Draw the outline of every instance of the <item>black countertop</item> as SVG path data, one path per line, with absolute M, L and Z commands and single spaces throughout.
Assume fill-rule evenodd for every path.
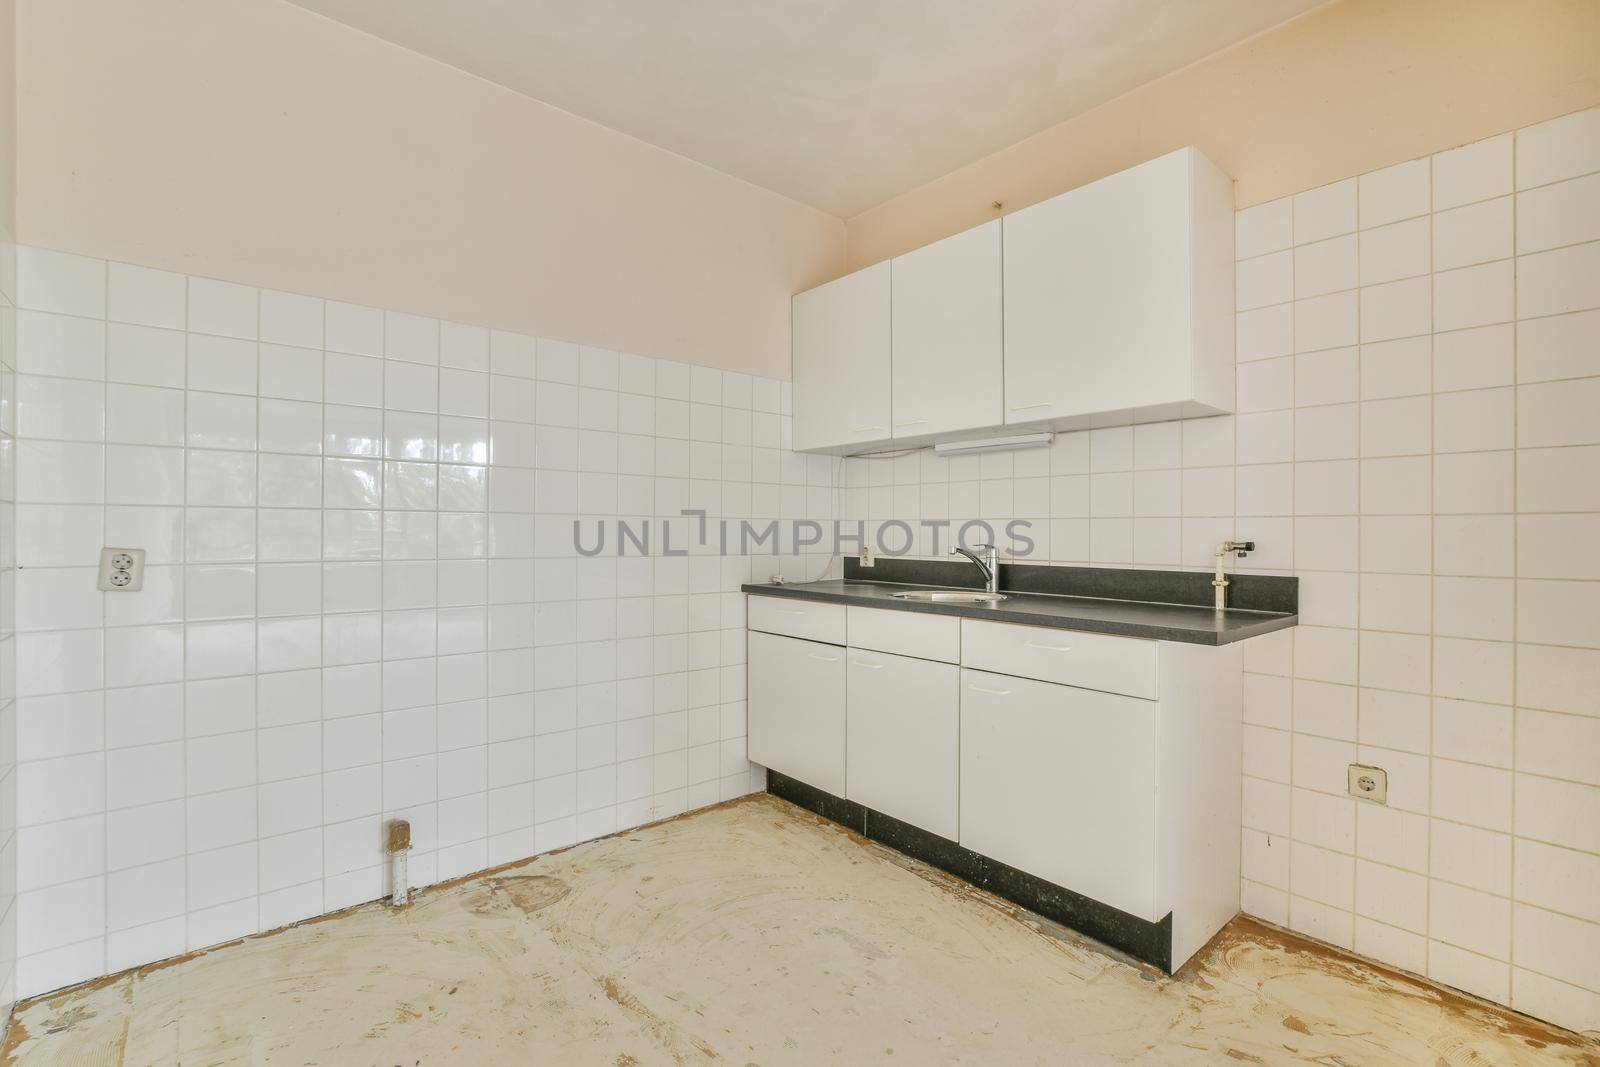
M 1265 610 L 1254 607 L 1231 607 L 1219 613 L 1210 605 L 1019 590 L 1017 585 L 1055 585 L 1064 589 L 1083 582 L 1083 572 L 1093 570 L 1097 591 L 1105 591 L 1119 573 L 1129 576 L 1128 586 L 1145 593 L 1168 591 L 1175 601 L 1194 598 L 1194 572 L 1119 571 L 1106 569 L 1001 566 L 1002 588 L 1008 599 L 994 603 L 960 604 L 901 600 L 891 594 L 915 588 L 973 588 L 959 564 L 907 564 L 897 573 L 883 575 L 891 580 L 861 580 L 859 566 L 846 566 L 847 579 L 783 584 L 744 584 L 745 593 L 1093 632 L 1138 638 L 1220 646 L 1297 625 L 1297 579 L 1255 577 L 1256 594 L 1251 600 L 1290 610 Z M 1262 582 L 1291 583 L 1272 586 L 1266 599 L 1259 594 Z M 1161 576 L 1171 574 L 1172 585 L 1165 587 Z M 1204 575 L 1205 592 L 1210 592 L 1210 575 Z M 1034 572 L 1059 571 L 1053 576 Z M 972 576 L 978 572 L 966 564 Z

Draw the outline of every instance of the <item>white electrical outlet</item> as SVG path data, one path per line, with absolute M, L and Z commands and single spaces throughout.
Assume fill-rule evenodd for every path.
M 1350 795 L 1386 805 L 1387 789 L 1387 774 L 1383 769 L 1372 766 L 1351 763 L 1348 767 L 1348 791 Z
M 103 591 L 137 591 L 142 589 L 145 557 L 145 550 L 136 548 L 104 548 L 101 555 L 98 584 L 98 588 Z

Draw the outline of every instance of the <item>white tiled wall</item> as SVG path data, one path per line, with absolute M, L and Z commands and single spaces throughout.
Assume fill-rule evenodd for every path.
M 19 992 L 25 996 L 383 895 L 381 820 L 398 814 L 413 822 L 412 881 L 422 885 L 745 793 L 763 782 L 745 758 L 743 595 L 753 561 L 693 545 L 688 556 L 580 558 L 573 548 L 573 518 L 677 516 L 684 507 L 735 517 L 830 519 L 836 460 L 789 453 L 788 384 L 25 247 L 19 251 L 17 636 L 20 807 Z M 95 565 L 101 545 L 147 549 L 144 591 L 97 593 Z M 754 561 L 756 575 L 815 576 L 830 557 Z
M 1259 542 L 1245 568 L 1299 574 L 1303 625 L 1246 646 L 1244 896 L 1246 911 L 1576 1029 L 1600 1029 L 1600 110 L 1592 110 L 1239 212 L 1237 416 L 1062 435 L 1049 450 L 940 460 L 928 452 L 845 461 L 842 518 L 1034 520 L 1035 561 L 1209 568 L 1215 542 L 1235 535 Z M 1387 808 L 1346 796 L 1346 764 L 1359 760 L 1389 771 Z
M 814 577 L 828 556 L 778 562 L 714 556 L 577 559 L 572 517 L 675 516 L 688 506 L 731 517 L 828 519 L 834 512 L 834 461 L 787 452 L 787 384 L 28 248 L 19 250 L 15 347 L 0 347 L 0 950 L 20 952 L 16 988 L 23 996 L 381 895 L 381 819 L 400 813 L 415 825 L 414 881 L 448 877 L 744 792 L 760 781 L 744 760 L 742 581 L 752 571 Z M 939 460 L 929 452 L 845 461 L 839 515 L 874 520 L 1032 519 L 1033 561 L 1208 568 L 1216 541 L 1237 534 L 1261 546 L 1244 567 L 1300 575 L 1303 626 L 1247 646 L 1244 899 L 1247 911 L 1560 1023 L 1600 1028 L 1600 332 L 1600 111 L 1589 111 L 1239 213 L 1237 416 L 1063 434 L 1049 450 Z M 151 557 L 142 594 L 96 593 L 93 564 L 103 543 L 147 548 Z M 1343 768 L 1357 758 L 1389 770 L 1387 808 L 1348 799 Z

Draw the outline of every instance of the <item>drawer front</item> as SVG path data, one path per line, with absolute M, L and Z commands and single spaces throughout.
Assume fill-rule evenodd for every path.
M 948 616 L 849 606 L 848 611 L 848 644 L 853 647 L 951 663 L 959 662 L 960 640 L 960 619 Z
M 1158 697 L 1157 642 L 1050 628 L 970 620 L 962 620 L 962 666 L 971 668 L 1154 700 Z
M 846 651 L 843 647 L 754 632 L 747 634 L 747 758 L 838 796 L 846 791 Z
M 844 605 L 830 604 L 807 600 L 751 595 L 747 599 L 747 628 L 752 630 L 841 645 L 846 643 L 846 609 Z

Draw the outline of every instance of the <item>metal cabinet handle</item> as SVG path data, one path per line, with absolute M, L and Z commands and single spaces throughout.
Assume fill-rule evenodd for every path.
M 1057 646 L 1041 644 L 1031 641 L 1024 641 L 1025 647 L 1041 650 L 1057 652 L 1070 652 L 1073 646 Z
M 868 426 L 864 426 L 851 428 L 851 432 L 856 433 L 883 430 L 885 427 L 881 425 L 872 425 Z
M 1003 689 L 991 689 L 968 683 L 968 688 L 972 691 L 991 695 L 1004 696 L 1011 695 L 1012 691 Z
M 1011 411 L 1019 411 L 1049 407 L 1053 406 L 1053 402 L 1038 402 L 1026 404 L 1009 406 Z
M 919 420 L 913 420 L 897 422 L 894 424 L 898 428 L 926 424 L 927 420 L 917 419 Z
M 808 654 L 810 658 L 825 662 L 834 662 L 838 661 L 838 656 L 829 656 L 813 652 Z
M 871 669 L 881 669 L 886 665 L 882 662 L 876 663 L 856 659 L 851 662 L 855 666 Z
M 806 614 L 805 609 L 777 609 L 777 613 L 797 616 L 802 616 Z

